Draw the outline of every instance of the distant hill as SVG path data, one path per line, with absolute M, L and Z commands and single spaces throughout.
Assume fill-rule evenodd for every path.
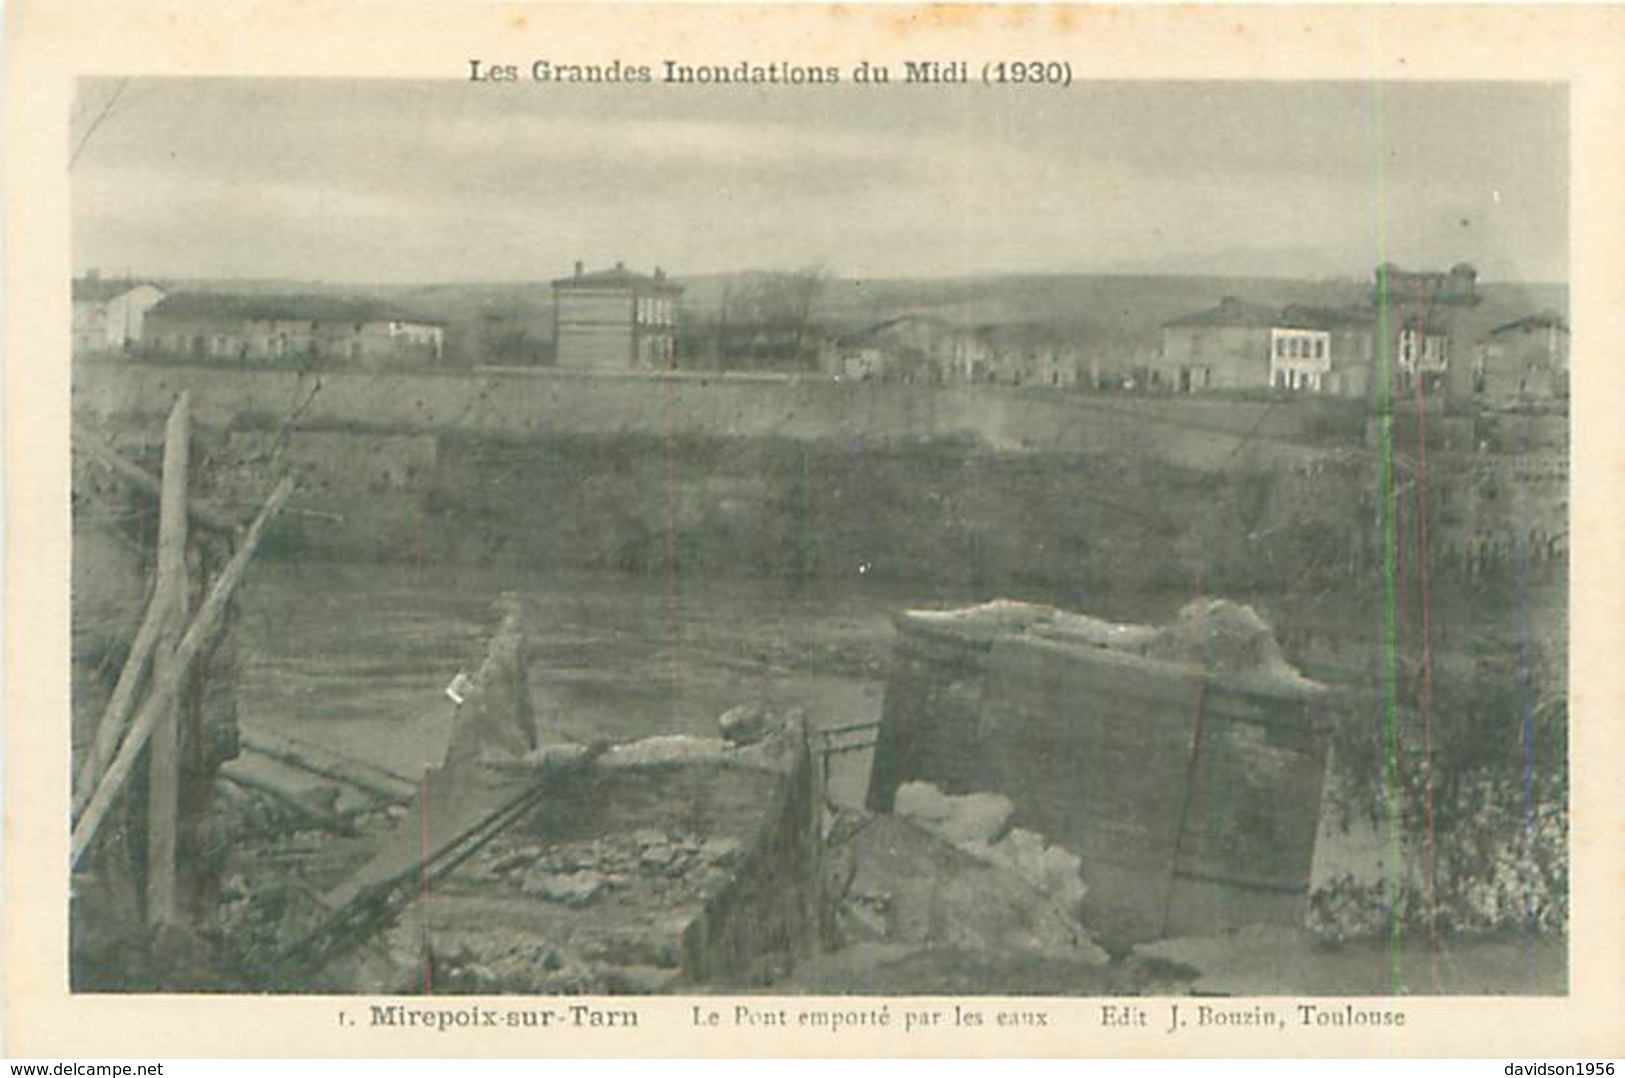
M 963 326 L 1023 326 L 1073 342 L 1125 354 L 1157 347 L 1163 322 L 1213 306 L 1226 296 L 1264 305 L 1309 304 L 1334 307 L 1368 300 L 1371 280 L 1321 280 L 1248 277 L 1064 273 L 944 279 L 831 279 L 824 288 L 813 319 L 830 332 L 849 332 L 904 314 L 929 314 Z M 552 298 L 548 280 L 481 283 L 366 285 L 266 279 L 164 281 L 171 290 L 264 293 L 341 294 L 381 298 L 447 322 L 447 355 L 470 362 L 549 362 L 552 354 Z M 1480 282 L 1481 304 L 1472 311 L 1468 330 L 1472 336 L 1540 309 L 1568 312 L 1568 286 L 1551 283 Z M 749 282 L 750 273 L 675 278 L 684 288 L 683 311 L 695 325 L 714 321 L 728 292 Z

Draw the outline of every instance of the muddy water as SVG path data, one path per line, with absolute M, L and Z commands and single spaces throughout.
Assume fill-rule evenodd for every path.
M 530 636 L 529 688 L 548 738 L 621 740 L 666 733 L 714 735 L 718 714 L 745 701 L 804 707 L 815 727 L 878 720 L 892 638 L 889 614 L 908 606 L 947 606 L 991 597 L 880 584 L 857 572 L 849 581 L 809 588 L 774 579 L 729 580 L 577 573 L 543 575 L 451 566 L 268 562 L 256 565 L 240 604 L 242 684 L 239 715 L 245 728 L 314 741 L 411 776 L 443 756 L 453 708 L 443 691 L 459 671 L 476 667 L 496 619 L 491 604 L 506 589 L 523 595 Z M 1250 597 L 1309 673 L 1348 685 L 1371 669 L 1373 616 L 1349 617 L 1359 598 L 1325 593 L 1301 598 Z M 1187 596 L 1121 592 L 1088 604 L 1088 613 L 1124 621 L 1161 621 L 1172 617 Z M 1562 590 L 1550 587 L 1538 595 L 1533 622 L 1547 649 L 1562 649 Z M 832 784 L 842 801 L 861 802 L 868 754 L 848 754 L 836 758 Z M 1448 620 L 1486 634 L 1488 628 L 1467 609 Z M 1448 601 L 1471 607 L 1471 595 L 1457 593 Z M 1448 642 L 1444 652 L 1466 653 L 1463 642 Z
M 519 591 L 526 606 L 530 648 L 529 682 L 538 717 L 549 737 L 618 740 L 669 733 L 715 736 L 718 715 L 746 701 L 803 707 L 818 727 L 878 720 L 891 635 L 889 611 L 920 601 L 918 595 L 861 587 L 836 595 L 794 589 L 776 581 L 696 581 L 586 574 L 547 577 L 457 568 L 269 562 L 258 566 L 241 602 L 241 721 L 246 729 L 303 738 L 411 775 L 443 756 L 453 707 L 443 691 L 460 670 L 474 670 L 495 620 L 491 603 L 503 590 Z M 867 761 L 841 759 L 841 786 L 852 787 Z
M 719 713 L 747 700 L 804 707 L 817 727 L 877 720 L 893 637 L 889 614 L 908 606 L 948 606 L 990 597 L 878 586 L 861 578 L 836 592 L 800 590 L 775 580 L 707 581 L 577 574 L 547 576 L 442 567 L 268 562 L 256 565 L 240 606 L 243 727 L 316 742 L 412 776 L 442 757 L 453 711 L 443 689 L 457 673 L 479 663 L 495 618 L 491 603 L 506 589 L 523 595 L 530 635 L 529 685 L 540 719 L 553 737 L 620 740 L 663 733 L 714 734 Z M 1371 668 L 1370 617 L 1350 618 L 1356 599 L 1324 594 L 1296 599 L 1255 597 L 1254 601 L 1308 672 L 1346 684 Z M 1563 991 L 1565 941 L 1463 941 L 1450 959 L 1501 971 L 1486 980 L 1445 986 L 1446 991 Z M 1325 991 L 1322 981 L 1344 993 L 1389 969 L 1375 945 L 1330 958 L 1289 932 L 1273 942 L 1271 990 Z M 1380 880 L 1385 837 L 1370 827 L 1343 831 L 1328 818 L 1320 834 L 1312 876 L 1318 882 L 1344 873 Z M 1516 635 L 1559 653 L 1565 637 L 1562 592 L 1553 587 L 1536 596 Z M 1171 594 L 1103 596 L 1088 612 L 1123 621 L 1163 621 L 1189 597 Z M 1199 953 L 1218 991 L 1255 990 L 1254 981 L 1226 979 L 1257 966 L 1260 938 L 1248 937 L 1244 948 Z M 832 792 L 841 802 L 861 804 L 868 771 L 868 752 L 832 761 Z M 1508 635 L 1509 618 L 1493 634 L 1482 624 L 1475 637 Z

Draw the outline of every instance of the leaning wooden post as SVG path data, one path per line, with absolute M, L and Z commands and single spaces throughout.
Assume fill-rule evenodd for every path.
M 149 661 L 157 643 L 164 618 L 163 597 L 155 589 L 122 671 L 99 723 L 89 751 L 77 775 L 73 793 L 72 812 L 77 817 L 84 810 L 106 765 L 116 751 L 138 691 L 144 681 Z
M 113 801 L 122 788 L 163 712 L 173 705 L 192 665 L 221 625 L 229 599 L 243 576 L 269 520 L 279 511 L 293 490 L 292 479 L 282 479 L 252 524 L 230 562 L 220 574 L 174 652 L 171 664 L 154 682 L 152 690 L 85 809 L 72 828 L 71 863 L 77 867 L 93 841 Z
M 190 444 L 190 411 L 188 394 L 182 393 L 171 411 L 165 435 L 154 598 L 164 611 L 152 661 L 154 682 L 164 677 L 173 661 L 175 645 L 186 623 L 189 587 L 186 566 L 188 465 Z M 182 694 L 177 694 L 175 703 L 159 712 L 148 749 L 149 787 L 148 812 L 147 911 L 149 924 L 174 924 L 179 920 L 177 894 L 179 814 L 181 771 L 182 716 L 186 710 Z

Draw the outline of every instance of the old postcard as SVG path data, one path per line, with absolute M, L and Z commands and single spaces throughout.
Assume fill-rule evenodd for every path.
M 1625 1053 L 1619 716 L 1622 328 L 1625 24 L 1618 10 L 1516 8 L 321 5 L 14 4 L 9 132 L 6 1036 L 18 1055 L 1476 1055 L 1581 1058 Z

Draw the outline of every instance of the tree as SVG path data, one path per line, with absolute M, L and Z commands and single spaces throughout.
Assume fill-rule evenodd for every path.
M 791 271 L 770 271 L 753 274 L 725 293 L 719 321 L 718 355 L 724 366 L 793 370 L 808 369 L 816 365 L 815 311 L 831 276 L 824 268 L 813 266 Z

